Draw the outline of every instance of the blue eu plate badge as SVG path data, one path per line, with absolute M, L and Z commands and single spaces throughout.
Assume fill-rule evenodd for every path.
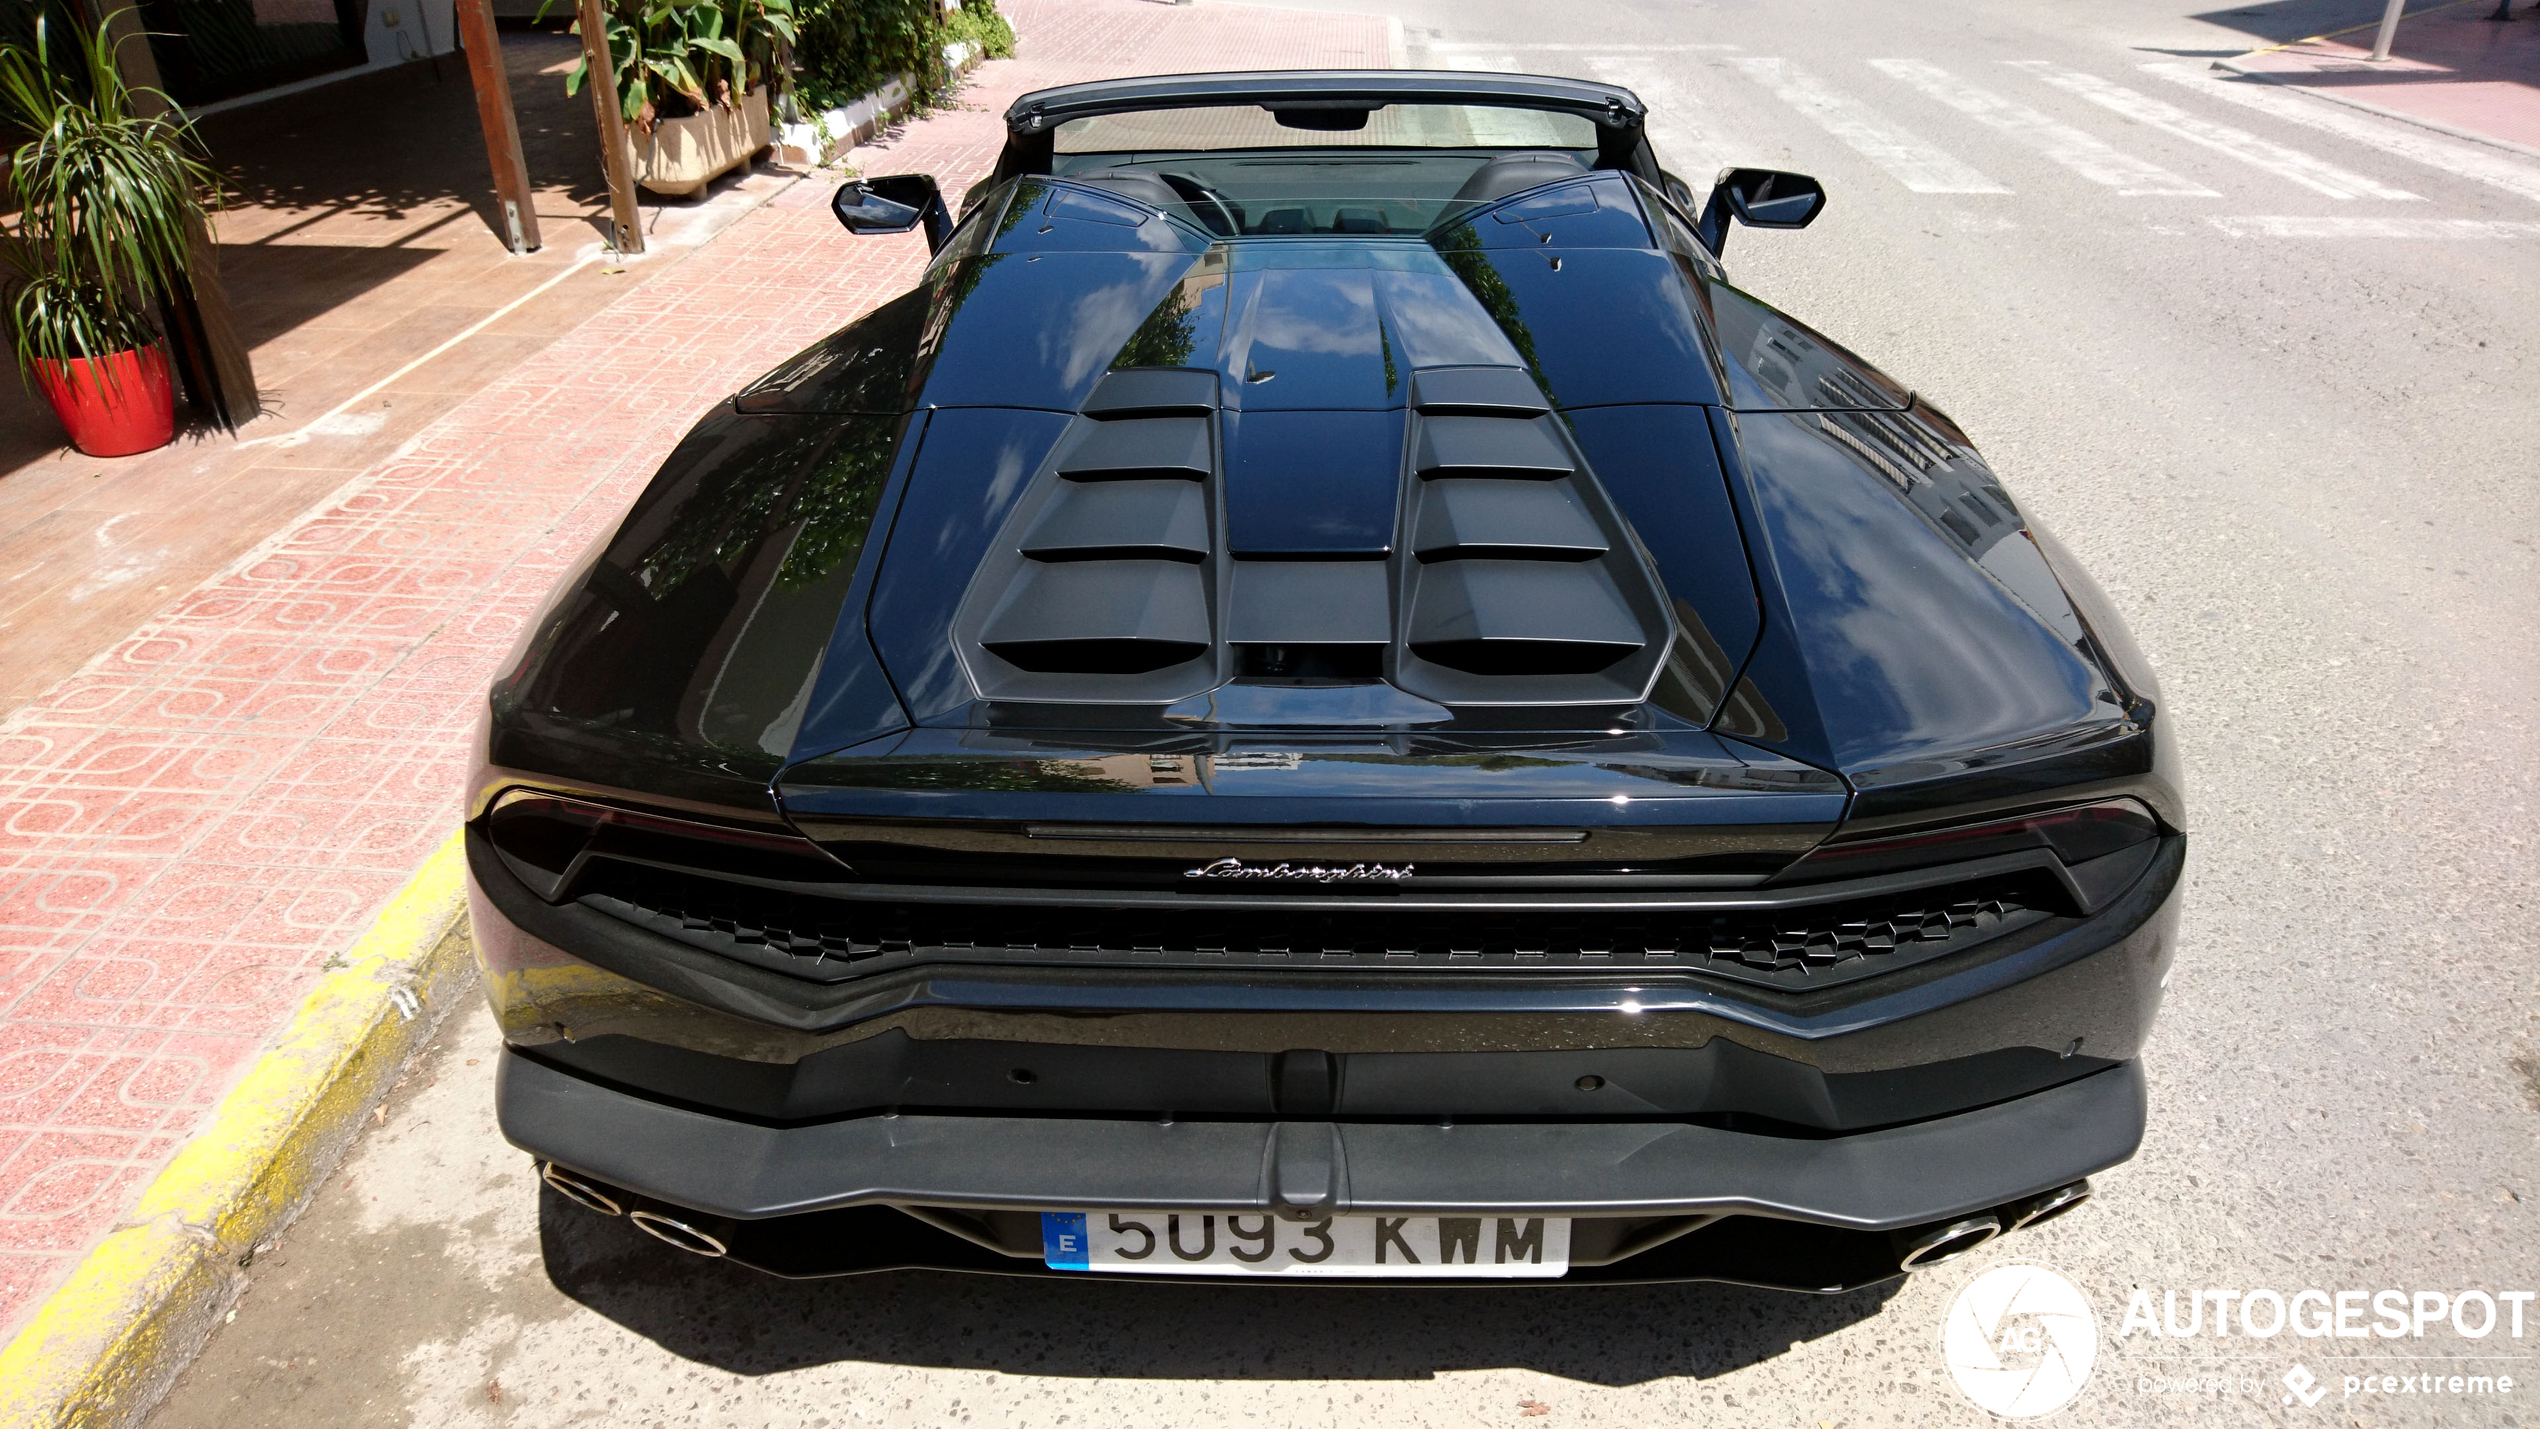
M 1085 1213 L 1077 1212 L 1046 1212 L 1041 1215 L 1046 1266 L 1056 1269 L 1088 1269 L 1088 1243 Z

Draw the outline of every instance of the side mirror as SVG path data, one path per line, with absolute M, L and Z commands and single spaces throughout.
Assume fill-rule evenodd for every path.
M 1812 177 L 1788 172 L 1754 169 L 1730 169 L 1721 174 L 1699 220 L 1699 236 L 1716 256 L 1722 252 L 1729 220 L 1760 228 L 1795 229 L 1806 227 L 1822 210 L 1826 201 L 1822 185 Z
M 923 225 L 931 252 L 941 249 L 955 225 L 934 178 L 929 175 L 901 175 L 845 182 L 832 199 L 832 213 L 849 232 L 860 234 L 899 233 Z

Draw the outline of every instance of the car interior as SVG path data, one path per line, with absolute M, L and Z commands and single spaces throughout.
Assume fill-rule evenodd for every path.
M 1063 127 L 1050 171 L 1188 220 L 1218 237 L 1417 235 L 1474 206 L 1588 171 L 1596 157 L 1591 135 L 1567 132 L 1568 116 L 1399 105 L 1405 112 L 1192 111 L 1112 116 Z M 1439 113 L 1452 114 L 1456 143 L 1419 142 L 1441 139 Z M 1535 144 L 1490 142 L 1523 134 Z M 1130 143 L 1140 139 L 1181 139 L 1179 144 Z M 1301 141 L 1296 129 L 1324 142 Z M 1387 123 L 1368 125 L 1371 113 Z

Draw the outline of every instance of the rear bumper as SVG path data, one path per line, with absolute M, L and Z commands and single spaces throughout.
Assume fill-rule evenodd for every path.
M 662 1104 L 583 1080 L 510 1051 L 500 1068 L 498 1110 L 504 1136 L 533 1155 L 682 1207 L 742 1220 L 877 1203 L 1027 1211 L 1097 1208 L 1310 1214 L 1492 1211 L 1584 1215 L 1757 1214 L 1865 1231 L 1895 1229 L 1997 1206 L 2077 1180 L 2129 1158 L 2145 1131 L 2145 1088 L 2136 1062 L 2008 1102 L 1910 1125 L 1819 1139 L 1765 1135 L 1676 1122 L 1538 1122 L 1454 1125 L 1293 1121 L 1167 1121 L 1053 1117 L 877 1115 L 807 1126 L 769 1128 Z
M 504 1136 L 534 1156 L 719 1230 L 742 1258 L 781 1273 L 830 1273 L 905 1264 L 1013 1271 L 1027 1268 L 894 1217 L 899 1248 L 866 1246 L 867 1260 L 814 1267 L 741 1247 L 809 1244 L 858 1207 L 996 1213 L 1098 1208 L 1316 1216 L 1340 1213 L 1535 1213 L 1601 1217 L 1758 1217 L 1781 1224 L 1762 1234 L 1787 1241 L 1791 1222 L 1824 1229 L 1813 1255 L 1777 1249 L 1744 1274 L 1736 1268 L 1754 1236 L 1721 1237 L 1725 1225 L 1624 1261 L 1591 1279 L 1721 1278 L 1815 1290 L 1876 1281 L 1897 1272 L 1886 1234 L 2015 1204 L 2128 1159 L 2144 1134 L 2147 1099 L 2139 1063 L 2129 1063 L 2000 1104 L 1908 1125 L 1822 1138 L 1767 1135 L 1678 1122 L 1538 1122 L 1453 1125 L 1311 1121 L 1175 1121 L 1048 1117 L 877 1115 L 806 1126 L 766 1127 L 663 1104 L 582 1079 L 512 1050 L 500 1068 L 498 1107 Z
M 1573 974 L 1386 977 L 1298 968 L 1274 977 L 1131 968 L 926 966 L 824 990 L 629 928 L 605 941 L 512 884 L 492 860 L 473 861 L 477 949 L 507 1042 L 498 1104 L 506 1137 L 635 1206 L 710 1230 L 743 1263 L 794 1276 L 921 1266 L 1036 1274 L 1038 1210 L 1571 1215 L 1613 1256 L 1573 1263 L 1569 1281 L 1715 1279 L 1814 1291 L 1872 1283 L 1898 1274 L 1898 1245 L 1959 1218 L 2018 1209 L 2132 1155 L 2146 1123 L 2139 1053 L 2173 956 L 2183 840 L 2170 839 L 2134 884 L 2089 917 L 2055 920 L 1904 971 L 1800 996 L 1767 995 L 1656 969 Z

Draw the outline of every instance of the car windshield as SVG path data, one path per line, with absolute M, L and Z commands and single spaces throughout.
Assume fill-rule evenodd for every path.
M 1524 165 L 1532 185 L 1593 166 L 1599 146 L 1595 123 L 1579 114 L 1513 107 L 1447 104 L 1393 104 L 1371 109 L 1269 109 L 1259 105 L 1176 108 L 1065 120 L 1054 132 L 1054 174 L 1133 190 L 1156 202 L 1166 196 L 1146 186 L 1160 180 L 1181 213 L 1220 236 L 1270 237 L 1424 233 L 1479 201 L 1511 190 L 1503 183 L 1477 193 L 1485 166 Z

